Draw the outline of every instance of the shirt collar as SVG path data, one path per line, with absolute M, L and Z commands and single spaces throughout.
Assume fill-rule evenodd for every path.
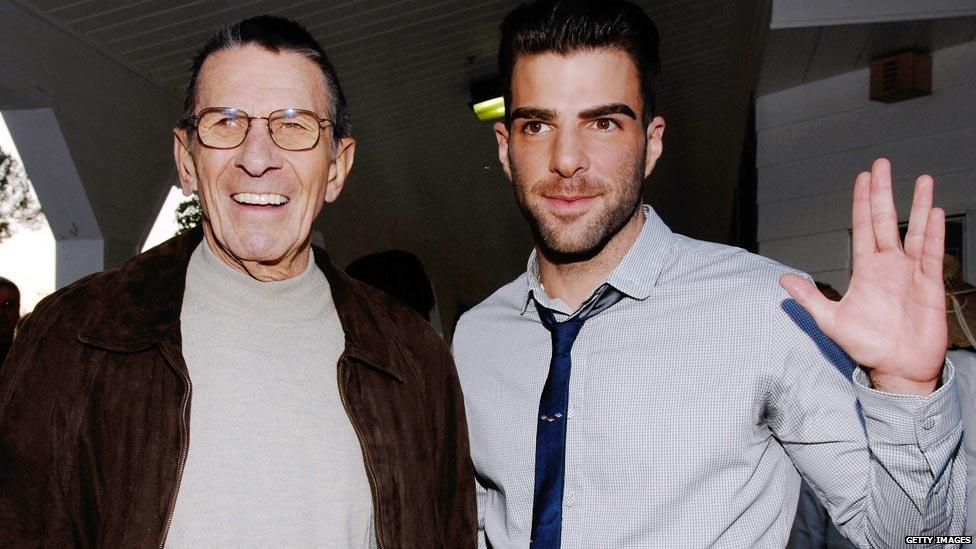
M 647 298 L 658 281 L 661 273 L 671 259 L 673 234 L 667 226 L 650 206 L 645 204 L 643 208 L 645 222 L 637 239 L 628 252 L 606 280 L 607 283 L 633 299 L 642 300 Z M 547 296 L 540 282 L 537 249 L 533 249 L 527 262 L 526 281 L 523 306 L 521 313 L 524 314 L 533 295 L 543 298 Z

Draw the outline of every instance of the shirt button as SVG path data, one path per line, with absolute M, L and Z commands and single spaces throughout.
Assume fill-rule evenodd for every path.
M 569 418 L 573 418 L 575 415 L 575 409 L 571 407 L 570 407 L 567 412 L 567 417 Z
M 565 501 L 565 506 L 570 508 L 574 506 L 576 496 L 574 491 L 572 491 L 566 496 Z
M 930 430 L 935 426 L 935 422 L 934 418 L 930 417 L 926 418 L 923 424 L 923 429 L 926 430 Z

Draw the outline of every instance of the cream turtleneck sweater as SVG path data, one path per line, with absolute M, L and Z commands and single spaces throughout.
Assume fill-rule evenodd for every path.
M 358 439 L 339 398 L 336 363 L 344 347 L 344 336 L 325 276 L 310 257 L 308 268 L 294 279 L 262 283 L 222 262 L 203 241 L 192 255 L 188 268 L 181 320 L 184 354 L 192 385 L 189 449 L 166 546 L 170 548 L 199 547 L 299 547 L 366 548 L 373 544 L 371 495 Z

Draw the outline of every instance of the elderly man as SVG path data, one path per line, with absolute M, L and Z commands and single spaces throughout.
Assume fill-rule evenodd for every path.
M 848 292 L 838 304 L 825 299 L 810 282 L 774 262 L 737 249 L 675 235 L 641 199 L 642 185 L 662 153 L 665 122 L 654 113 L 653 81 L 659 67 L 657 28 L 638 7 L 617 0 L 543 0 L 517 9 L 503 22 L 499 62 L 506 93 L 507 119 L 495 125 L 499 157 L 536 242 L 525 273 L 462 317 L 454 338 L 455 354 L 466 402 L 472 453 L 479 485 L 479 521 L 483 545 L 498 548 L 784 547 L 793 518 L 801 474 L 811 484 L 842 532 L 860 547 L 903 546 L 907 535 L 962 535 L 965 479 L 959 406 L 953 368 L 945 362 L 946 327 L 941 272 L 944 214 L 932 205 L 932 178 L 919 177 L 906 241 L 900 243 L 888 162 L 882 160 L 856 178 L 853 212 L 854 273 Z
M 325 203 L 337 200 L 354 160 L 344 93 L 323 50 L 305 30 L 291 21 L 263 16 L 232 25 L 211 39 L 195 59 L 186 98 L 186 113 L 175 131 L 174 152 L 183 191 L 199 193 L 204 217 L 203 230 L 181 236 L 130 260 L 121 268 L 96 274 L 60 291 L 39 305 L 17 340 L 0 378 L 0 546 L 93 547 L 462 547 L 474 545 L 474 489 L 461 396 L 449 350 L 424 320 L 376 291 L 345 276 L 321 250 L 310 248 L 309 229 Z

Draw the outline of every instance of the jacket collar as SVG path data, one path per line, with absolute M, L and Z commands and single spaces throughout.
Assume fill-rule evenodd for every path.
M 202 230 L 198 227 L 132 258 L 111 274 L 95 297 L 91 313 L 82 326 L 77 338 L 84 344 L 114 352 L 135 352 L 150 348 L 174 331 L 179 335 L 181 312 L 188 264 L 193 251 L 202 240 Z M 398 346 L 390 335 L 395 330 L 375 311 L 382 306 L 361 283 L 350 278 L 335 265 L 324 250 L 316 248 L 314 254 L 316 263 L 326 276 L 345 337 L 345 355 L 385 373 L 402 382 L 404 376 L 399 365 L 404 362 Z

